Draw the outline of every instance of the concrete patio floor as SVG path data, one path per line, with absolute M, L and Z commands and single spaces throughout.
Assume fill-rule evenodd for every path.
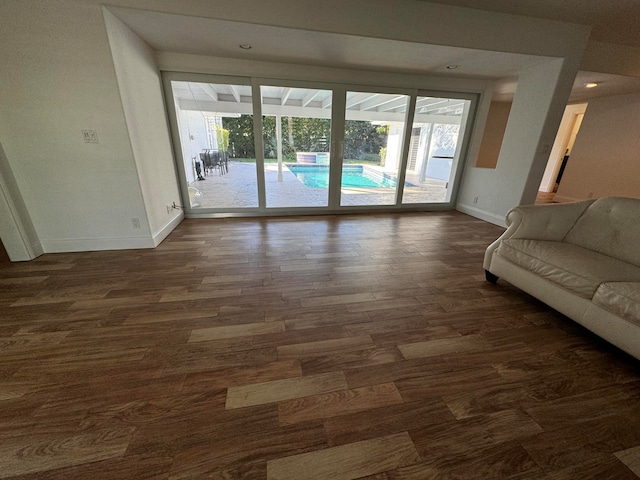
M 228 173 L 221 175 L 216 171 L 207 175 L 204 180 L 193 182 L 189 186 L 199 189 L 201 197 L 199 208 L 229 209 L 258 207 L 257 182 L 255 164 L 230 161 Z M 283 165 L 283 180 L 279 183 L 276 164 L 265 164 L 265 180 L 267 207 L 321 207 L 327 205 L 328 188 L 314 188 L 306 186 Z M 428 178 L 423 184 L 419 182 L 417 176 L 408 173 L 406 181 L 413 184 L 404 188 L 404 203 L 410 204 L 421 203 L 436 203 L 446 201 L 446 181 Z M 342 188 L 341 206 L 378 205 L 394 205 L 395 188 Z

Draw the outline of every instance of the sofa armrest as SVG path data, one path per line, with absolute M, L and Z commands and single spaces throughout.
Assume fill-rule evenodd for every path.
M 517 206 L 510 210 L 506 215 L 507 230 L 494 242 L 488 247 L 485 253 L 484 266 L 485 270 L 489 270 L 490 262 L 494 251 L 500 244 L 502 240 L 511 238 L 515 239 L 519 238 L 552 241 L 562 241 L 578 219 L 595 199 L 578 202 L 561 204 L 529 205 Z

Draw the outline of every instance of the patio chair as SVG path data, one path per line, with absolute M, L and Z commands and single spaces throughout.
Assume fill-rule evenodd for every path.
M 210 170 L 218 170 L 219 175 L 223 175 L 226 170 L 221 160 L 221 156 L 219 151 L 215 150 L 207 150 L 207 156 Z
M 228 174 L 229 168 L 228 166 L 229 160 L 228 152 L 224 151 L 220 154 L 220 160 L 221 168 L 223 168 L 226 174 L 227 172 Z

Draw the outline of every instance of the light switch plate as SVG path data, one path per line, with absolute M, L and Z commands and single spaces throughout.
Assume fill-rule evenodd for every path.
M 99 143 L 97 135 L 97 132 L 94 130 L 82 130 L 83 137 L 85 143 Z

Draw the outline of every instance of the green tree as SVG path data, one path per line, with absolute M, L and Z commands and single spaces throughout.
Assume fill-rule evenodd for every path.
M 376 158 L 379 162 L 380 158 L 380 149 L 386 147 L 387 131 L 388 127 L 384 126 L 375 126 L 369 121 L 345 120 L 344 158 L 348 159 L 363 160 L 371 158 Z
M 330 119 L 311 118 L 293 117 L 291 120 L 295 150 L 300 151 L 313 151 L 324 152 L 329 151 L 330 139 Z
M 283 155 L 290 160 L 294 160 L 296 151 L 313 151 L 324 152 L 329 151 L 330 143 L 331 124 L 329 119 L 294 117 L 282 117 L 283 147 Z M 380 150 L 385 147 L 388 134 L 388 126 L 377 126 L 368 121 L 346 120 L 345 125 L 345 135 L 344 158 L 348 159 L 380 161 Z M 229 131 L 229 148 L 231 156 L 237 158 L 255 158 L 255 146 L 253 130 L 253 115 L 242 115 L 237 118 L 223 117 L 223 128 Z M 265 158 L 273 158 L 277 157 L 276 116 L 263 116 L 263 133 Z
M 226 152 L 229 150 L 229 130 L 222 128 L 218 125 L 216 125 L 216 138 L 219 151 L 220 150 Z
M 228 117 L 223 117 L 222 122 L 223 128 L 229 131 L 228 145 L 229 145 L 230 156 L 236 158 L 255 158 L 255 146 L 253 128 L 253 115 L 242 115 L 236 118 Z
M 330 119 L 325 119 L 298 117 L 281 117 L 281 125 L 283 148 L 283 156 L 288 160 L 295 160 L 295 153 L 301 151 L 312 151 L 325 152 L 329 151 L 330 139 Z M 276 120 L 276 116 L 268 116 L 263 118 L 263 132 L 266 158 L 277 158 Z

